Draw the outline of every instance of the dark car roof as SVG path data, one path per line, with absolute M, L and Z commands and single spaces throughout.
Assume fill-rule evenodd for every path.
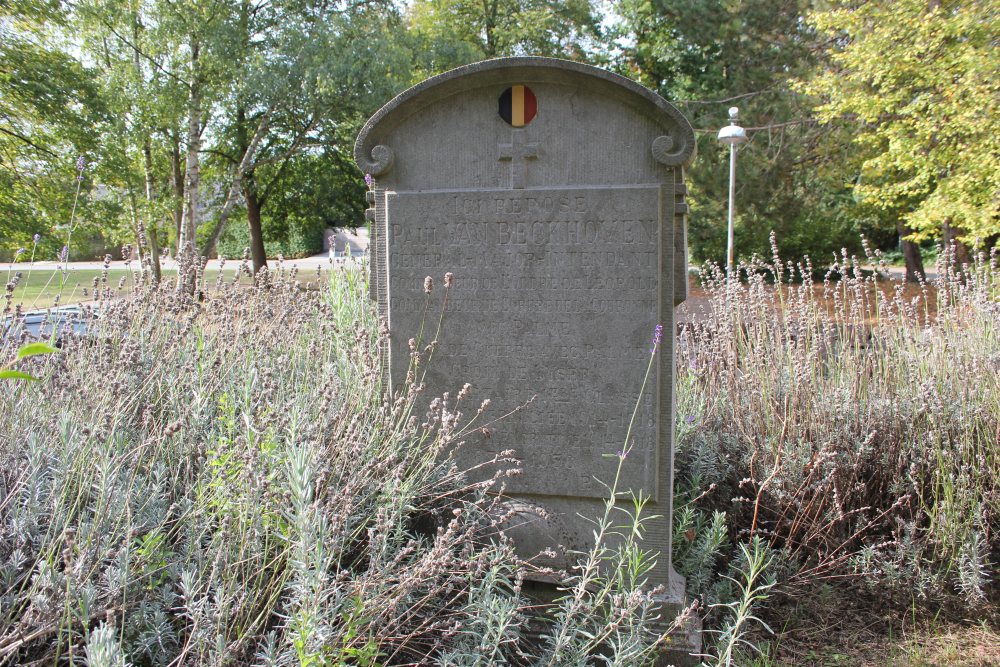
M 17 317 L 7 316 L 0 325 L 0 342 L 17 341 L 21 339 L 22 333 L 26 333 L 28 338 L 36 340 L 47 340 L 51 338 L 54 330 L 57 339 L 69 331 L 79 335 L 87 334 L 89 315 L 80 306 L 63 306 L 55 308 L 30 312 Z

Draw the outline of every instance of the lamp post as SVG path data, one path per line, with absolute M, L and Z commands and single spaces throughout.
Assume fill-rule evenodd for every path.
M 717 137 L 719 141 L 730 146 L 729 200 L 728 205 L 728 227 L 727 260 L 726 270 L 728 278 L 732 273 L 734 253 L 734 210 L 735 188 L 735 167 L 737 146 L 746 143 L 748 139 L 745 130 L 737 124 L 738 116 L 738 107 L 729 108 L 730 125 L 720 129 Z

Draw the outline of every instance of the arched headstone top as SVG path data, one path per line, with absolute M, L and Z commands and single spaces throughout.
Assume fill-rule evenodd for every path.
M 358 135 L 354 155 L 361 170 L 396 187 L 433 190 L 445 181 L 456 187 L 504 186 L 512 170 L 513 187 L 549 187 L 567 185 L 657 182 L 657 168 L 684 166 L 695 157 L 695 137 L 691 125 L 674 106 L 657 94 L 625 77 L 588 65 L 553 58 L 523 57 L 488 60 L 461 67 L 420 82 L 391 100 L 370 118 Z M 549 162 L 545 170 L 519 170 L 518 165 L 523 159 Z M 428 144 L 429 133 L 437 142 Z

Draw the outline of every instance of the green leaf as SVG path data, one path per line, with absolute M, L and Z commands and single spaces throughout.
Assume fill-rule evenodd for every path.
M 46 343 L 40 342 L 25 344 L 18 350 L 17 359 L 22 359 L 28 357 L 45 354 L 51 354 L 58 351 L 56 348 Z
M 0 380 L 5 379 L 17 379 L 29 381 L 36 381 L 39 379 L 27 373 L 10 369 L 4 369 L 0 371 Z

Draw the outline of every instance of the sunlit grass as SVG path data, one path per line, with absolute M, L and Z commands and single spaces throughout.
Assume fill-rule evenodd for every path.
M 109 269 L 106 273 L 101 269 L 73 269 L 66 271 L 50 267 L 31 267 L 26 265 L 1 273 L 5 282 L 10 282 L 18 272 L 22 277 L 17 280 L 11 305 L 20 305 L 24 312 L 57 306 L 83 303 L 94 300 L 94 289 L 95 283 L 109 287 L 121 294 L 132 292 L 142 279 L 137 271 L 122 269 Z M 162 271 L 163 281 L 173 281 L 176 276 L 176 268 Z M 205 274 L 206 282 L 214 282 L 218 276 L 219 270 L 207 270 Z M 236 264 L 222 269 L 226 279 L 234 276 L 237 269 Z M 253 280 L 244 274 L 240 281 L 249 285 Z

